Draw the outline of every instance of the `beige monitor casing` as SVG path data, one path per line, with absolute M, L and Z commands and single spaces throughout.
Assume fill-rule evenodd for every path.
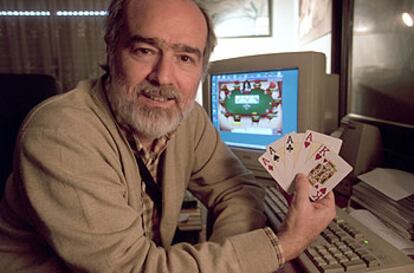
M 309 129 L 328 134 L 334 131 L 338 126 L 338 114 L 339 96 L 338 92 L 339 82 L 338 75 L 330 74 L 326 74 L 326 59 L 323 53 L 308 51 L 310 52 L 297 52 L 279 53 L 258 55 L 234 58 L 215 61 L 211 63 L 205 80 L 203 84 L 203 105 L 205 109 L 211 117 L 211 105 L 210 76 L 214 74 L 237 73 L 274 70 L 292 68 L 298 68 L 299 72 L 298 95 L 298 132 L 304 132 Z M 265 151 L 259 150 L 231 147 L 237 156 L 242 160 L 244 164 L 258 176 L 270 177 L 258 162 L 257 158 Z

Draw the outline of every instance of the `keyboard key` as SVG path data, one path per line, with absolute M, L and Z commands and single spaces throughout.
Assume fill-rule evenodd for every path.
M 323 259 L 315 259 L 314 261 L 317 267 L 320 268 L 324 266 L 327 266 L 327 262 Z
M 360 244 L 355 242 L 350 242 L 352 243 L 347 243 L 348 246 L 355 251 L 362 248 L 364 247 Z
M 343 241 L 340 241 L 332 243 L 339 249 L 347 246 L 346 245 Z
M 324 245 L 317 245 L 315 248 L 319 253 L 324 252 L 326 249 Z
M 338 224 L 344 223 L 344 219 L 343 219 L 338 216 L 334 219 L 334 223 L 335 222 Z
M 319 255 L 317 251 L 314 247 L 310 247 L 304 251 L 310 256 L 314 256 Z
M 374 256 L 368 255 L 362 258 L 365 263 L 366 263 L 367 267 L 375 267 L 380 265 L 380 261 L 375 258 Z
M 335 260 L 335 259 L 332 255 L 328 253 L 329 254 L 323 255 L 323 257 L 328 263 L 329 265 L 330 261 Z
M 327 260 L 328 265 L 338 265 L 339 263 L 336 259 L 332 258 L 332 259 Z
M 333 254 L 337 253 L 341 252 L 340 251 L 335 245 L 331 244 L 332 245 L 328 245 L 327 248 L 329 252 Z
M 355 250 L 355 253 L 359 255 L 361 257 L 369 254 L 369 252 L 365 249 L 361 249 L 363 248 Z
M 323 237 L 330 243 L 336 242 L 339 241 L 339 238 L 335 235 L 333 233 L 329 232 L 329 233 L 322 234 Z
M 344 246 L 341 250 L 344 254 L 348 254 L 353 253 L 353 250 L 347 246 L 345 248 Z
M 337 260 L 342 264 L 342 263 L 350 261 L 348 260 L 350 259 L 346 256 L 342 254 L 337 256 L 336 255 Z
M 360 260 L 356 260 L 347 262 L 341 264 L 345 266 L 345 270 L 348 271 L 361 269 L 365 269 L 366 267 L 366 265 L 364 261 Z
M 320 248 L 319 253 L 324 256 L 329 254 L 328 250 L 325 248 L 321 249 Z
M 320 272 L 325 273 L 340 273 L 345 272 L 343 267 L 341 265 L 337 264 L 338 265 L 325 265 L 318 267 L 320 271 Z
M 312 256 L 312 261 L 314 261 L 314 263 L 318 265 L 322 265 L 327 264 L 325 260 L 320 256 L 314 256 L 313 258 Z
M 350 254 L 346 254 L 347 258 L 351 261 L 360 260 L 360 257 L 354 253 L 348 253 Z
M 348 238 L 349 235 L 345 232 L 343 231 L 339 231 L 335 233 L 337 234 L 336 235 L 342 240 L 346 240 L 344 239 Z
M 357 231 L 353 231 L 351 234 L 352 237 L 358 240 L 362 240 L 364 238 L 363 234 Z
M 346 238 L 342 241 L 349 246 L 349 245 L 357 243 L 356 242 L 356 241 L 350 238 Z

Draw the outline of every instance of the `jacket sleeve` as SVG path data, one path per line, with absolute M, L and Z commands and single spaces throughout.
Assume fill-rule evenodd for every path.
M 258 202 L 246 201 L 254 195 L 247 194 L 249 190 L 257 190 L 255 186 L 246 182 L 244 186 L 239 186 L 241 176 L 230 176 L 223 179 L 223 170 L 218 171 L 221 175 L 205 181 L 206 185 L 193 187 L 198 193 L 206 193 L 214 181 L 220 190 L 214 189 L 211 197 L 204 199 L 215 208 L 221 228 L 217 229 L 218 238 L 228 237 L 218 242 L 207 242 L 196 245 L 182 243 L 166 248 L 158 247 L 150 240 L 144 236 L 140 210 L 132 207 L 129 203 L 128 193 L 122 172 L 123 167 L 115 143 L 108 134 L 98 132 L 106 128 L 89 126 L 85 121 L 92 116 L 80 115 L 73 117 L 71 113 L 60 121 L 55 117 L 51 120 L 46 120 L 39 126 L 32 126 L 23 130 L 17 150 L 16 173 L 15 180 L 19 185 L 22 200 L 27 200 L 28 208 L 25 213 L 30 224 L 74 272 L 180 272 L 273 272 L 279 265 L 275 252 L 263 228 L 241 234 L 240 233 L 262 225 L 263 221 Z M 230 166 L 236 165 L 234 157 L 222 156 L 224 146 L 216 142 L 216 151 L 208 157 L 230 160 Z M 208 174 L 203 168 L 194 176 L 197 181 Z M 234 229 L 229 227 L 239 221 L 248 221 Z M 220 162 L 206 165 L 211 172 Z M 234 197 L 236 202 L 230 201 Z
M 199 116 L 198 126 L 196 135 L 193 172 L 192 177 L 192 181 L 189 186 L 190 190 L 206 205 L 208 209 L 209 217 L 214 223 L 210 240 L 215 241 L 219 241 L 224 239 L 229 236 L 239 234 L 263 227 L 265 224 L 266 218 L 264 214 L 264 190 L 256 181 L 251 172 L 244 167 L 241 162 L 223 142 L 218 133 L 207 118 L 206 114 L 203 111 Z

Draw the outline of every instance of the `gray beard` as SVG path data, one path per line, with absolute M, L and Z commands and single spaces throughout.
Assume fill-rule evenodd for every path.
M 146 81 L 136 87 L 132 98 L 127 96 L 127 91 L 123 85 L 118 85 L 118 87 L 111 86 L 107 91 L 108 99 L 118 122 L 127 126 L 135 132 L 146 137 L 153 138 L 159 138 L 171 132 L 175 131 L 181 122 L 191 111 L 194 105 L 194 100 L 185 102 L 181 98 L 180 93 L 171 87 L 155 86 Z M 139 95 L 144 93 L 150 95 L 168 98 L 175 98 L 176 102 L 176 107 L 170 109 L 166 109 L 155 107 L 149 107 L 146 105 L 139 105 L 137 102 Z

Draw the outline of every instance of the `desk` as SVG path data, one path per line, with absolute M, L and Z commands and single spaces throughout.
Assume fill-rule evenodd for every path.
M 200 235 L 202 234 L 203 228 L 201 213 L 201 209 L 198 207 L 193 208 L 184 208 L 181 210 L 180 217 L 176 233 L 174 239 L 174 243 L 179 242 L 186 242 L 194 244 L 198 243 L 201 240 Z

